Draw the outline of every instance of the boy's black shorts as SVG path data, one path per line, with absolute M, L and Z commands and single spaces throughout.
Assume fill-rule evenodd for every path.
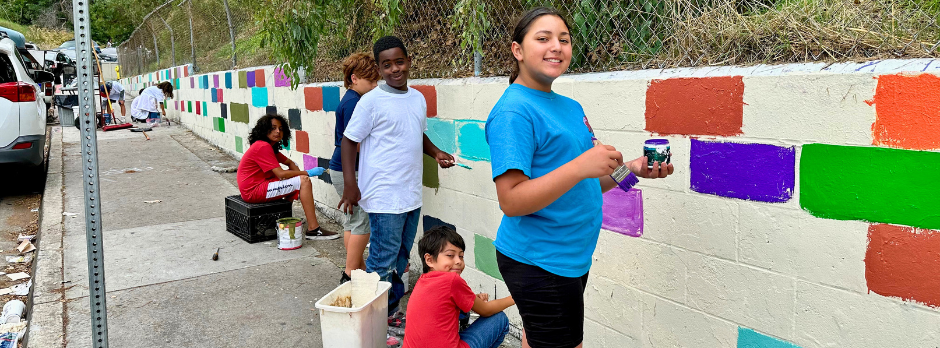
M 536 348 L 574 348 L 583 341 L 584 305 L 583 296 L 589 273 L 577 278 L 570 278 L 557 275 L 536 266 L 524 264 L 504 255 L 497 250 L 497 261 L 500 272 L 514 300 L 522 318 L 527 340 L 530 346 Z

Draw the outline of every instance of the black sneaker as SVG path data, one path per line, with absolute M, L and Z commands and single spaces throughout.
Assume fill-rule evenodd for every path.
M 346 282 L 351 281 L 351 280 L 350 276 L 346 274 L 344 270 L 342 271 L 341 272 L 341 276 L 340 285 L 344 284 Z
M 335 232 L 325 231 L 318 227 L 314 230 L 308 231 L 306 235 L 306 240 L 333 240 L 339 238 L 341 235 Z

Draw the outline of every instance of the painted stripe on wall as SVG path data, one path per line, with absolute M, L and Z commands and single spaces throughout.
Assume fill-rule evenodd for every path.
M 923 150 L 940 149 L 940 77 L 930 74 L 918 75 L 883 75 L 879 77 L 874 102 L 877 115 L 876 122 L 872 125 L 874 144 L 908 149 Z
M 705 135 L 732 136 L 742 134 L 744 85 L 742 76 L 729 76 L 727 77 L 692 78 L 678 78 L 662 80 L 652 80 L 646 94 L 646 130 L 660 134 Z
M 841 146 L 820 144 L 803 145 L 800 162 L 800 205 L 814 216 L 840 220 L 859 220 L 906 225 L 934 229 L 940 228 L 940 172 L 940 153 L 932 152 L 866 147 Z
M 691 189 L 696 192 L 726 197 L 767 202 L 786 202 L 792 198 L 795 185 L 795 156 L 796 152 L 794 147 L 781 147 L 764 144 L 745 144 L 702 141 L 692 138 L 690 155 Z
M 614 188 L 603 195 L 603 213 L 602 228 L 607 230 L 634 237 L 640 237 L 643 233 L 643 206 L 642 191 L 638 189 L 631 189 L 626 192 L 618 188 Z
M 897 297 L 905 300 L 919 302 L 934 307 L 940 307 L 940 231 L 884 224 L 874 224 L 869 227 L 869 243 L 865 258 L 865 276 L 868 289 L 883 296 Z
M 739 327 L 738 332 L 737 348 L 800 348 L 800 347 L 791 343 L 771 337 L 762 334 L 747 328 Z

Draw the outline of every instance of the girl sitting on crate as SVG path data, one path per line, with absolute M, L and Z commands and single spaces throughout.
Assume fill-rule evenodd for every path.
M 327 240 L 339 238 L 341 234 L 321 230 L 316 215 L 310 176 L 319 176 L 326 170 L 320 166 L 306 171 L 300 170 L 294 162 L 279 152 L 282 144 L 286 147 L 291 136 L 287 121 L 283 116 L 271 113 L 259 119 L 249 135 L 250 147 L 243 155 L 237 170 L 237 182 L 243 201 L 250 203 L 263 203 L 285 198 L 292 200 L 300 199 L 308 224 L 307 240 Z M 282 164 L 287 166 L 287 170 L 282 168 Z

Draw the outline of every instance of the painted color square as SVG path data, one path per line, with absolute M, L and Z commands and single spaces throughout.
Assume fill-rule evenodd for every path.
M 295 131 L 295 141 L 296 151 L 306 153 L 310 153 L 309 146 L 309 136 L 307 132 L 298 130 L 299 131 Z
M 329 168 L 329 165 L 330 159 L 317 157 L 317 161 L 318 167 Z M 326 172 L 317 177 L 319 179 L 324 182 L 328 184 L 332 184 L 332 180 L 329 174 L 329 173 Z
M 266 109 L 266 114 L 277 114 L 277 107 L 275 106 L 267 106 Z
M 603 213 L 602 228 L 608 230 L 629 236 L 636 237 L 642 236 L 643 232 L 643 202 L 641 189 L 631 189 L 626 192 L 618 188 L 614 188 L 603 195 Z
M 193 112 L 192 101 L 187 101 L 187 112 L 191 113 Z
M 318 162 L 316 157 L 308 155 L 309 154 L 305 154 L 301 156 L 303 157 L 303 170 L 307 170 L 315 168 L 318 166 Z
M 323 97 L 322 95 L 323 109 L 325 111 L 336 111 L 340 102 L 339 87 L 333 86 L 323 86 L 322 89 Z
M 243 146 L 244 141 L 242 137 L 235 136 L 235 141 L 236 151 L 240 153 L 244 153 L 244 144 Z
M 474 255 L 476 268 L 486 274 L 501 281 L 503 280 L 496 261 L 496 250 L 492 240 L 478 234 L 474 234 Z
M 224 77 L 225 87 L 227 89 L 232 89 L 232 73 L 230 72 L 226 72 Z
M 210 90 L 211 97 L 211 101 L 214 103 L 218 102 L 218 98 L 217 89 L 214 88 Z
M 907 149 L 922 150 L 940 149 L 940 77 L 932 74 L 921 74 L 919 75 L 883 75 L 879 77 L 874 100 L 877 117 L 872 127 L 873 132 L 874 144 Z
M 231 103 L 229 108 L 230 114 L 230 120 L 234 122 L 238 122 L 246 124 L 249 122 L 249 108 L 248 104 L 235 103 Z
M 195 110 L 196 109 L 195 113 L 198 115 L 200 115 L 202 114 L 201 109 L 201 103 L 197 101 Z
M 208 89 L 209 87 L 209 76 L 207 75 L 203 75 L 202 78 L 202 88 L 204 89 Z
M 195 77 L 190 77 L 190 88 L 196 88 L 196 84 Z
M 454 122 L 457 130 L 457 144 L 459 156 L 466 159 L 474 161 L 490 161 L 490 151 L 485 136 L 485 123 L 481 121 L 469 120 L 460 120 Z
M 225 130 L 225 126 L 224 122 L 225 120 L 221 118 L 213 118 L 213 123 L 215 132 L 216 131 L 223 132 L 224 134 Z
M 225 119 L 229 118 L 228 117 L 227 105 L 224 103 L 220 103 L 220 110 L 221 118 Z
M 422 93 L 425 98 L 427 107 L 427 117 L 437 117 L 437 96 L 435 86 L 419 85 L 411 86 Z
M 213 76 L 213 88 L 219 88 L 219 81 L 220 83 L 219 75 L 215 74 Z
M 429 188 L 439 188 L 440 186 L 439 174 L 438 170 L 439 166 L 438 162 L 433 158 L 425 154 L 421 157 L 423 158 L 422 169 L 423 170 L 422 177 L 422 185 Z
M 793 195 L 795 184 L 795 147 L 781 147 L 763 144 L 745 144 L 702 141 L 692 138 L 690 158 L 691 189 L 696 192 L 739 199 L 777 203 L 789 201 Z
M 288 109 L 288 116 L 289 128 L 297 130 L 302 130 L 302 123 L 301 114 L 299 109 Z
M 454 121 L 440 118 L 432 118 L 427 120 L 427 129 L 426 134 L 431 141 L 440 149 L 448 153 L 453 154 L 457 151 L 457 144 L 456 129 Z
M 279 68 L 275 68 L 274 73 L 275 87 L 289 87 L 291 84 L 291 79 Z
M 304 87 L 304 93 L 305 107 L 307 110 L 314 111 L 323 110 L 323 101 L 322 88 L 318 87 Z
M 255 87 L 266 87 L 265 74 L 263 69 L 257 69 L 254 74 L 255 78 Z
M 251 87 L 252 101 L 252 106 L 257 107 L 264 107 L 268 106 L 268 97 L 267 88 L 263 87 Z
M 223 89 L 218 89 L 216 90 L 217 96 L 217 101 L 220 103 L 224 102 L 223 99 Z
M 238 88 L 247 88 L 248 83 L 247 82 L 247 72 L 245 71 L 238 71 Z
M 660 134 L 707 135 L 732 136 L 742 134 L 744 82 L 741 76 L 730 76 L 726 77 L 692 78 L 678 78 L 652 81 L 647 91 L 645 116 L 646 120 L 646 130 Z
M 208 111 L 207 102 L 203 101 L 202 104 L 203 116 L 208 116 Z
M 803 146 L 800 159 L 800 206 L 816 217 L 841 220 L 858 220 L 905 225 L 930 229 L 940 229 L 940 170 L 940 153 L 935 152 L 866 147 L 839 146 L 820 144 L 808 144 Z
M 764 335 L 750 329 L 739 327 L 738 332 L 737 348 L 800 348 L 800 347 L 788 342 Z
M 918 302 L 933 307 L 940 307 L 940 231 L 884 224 L 874 224 L 869 227 L 868 237 L 869 243 L 865 258 L 865 277 L 869 290 L 884 296 L 898 297 L 905 300 Z
M 246 75 L 247 81 L 247 86 L 250 87 L 256 87 L 255 80 L 255 75 L 256 75 L 255 71 L 247 71 Z

